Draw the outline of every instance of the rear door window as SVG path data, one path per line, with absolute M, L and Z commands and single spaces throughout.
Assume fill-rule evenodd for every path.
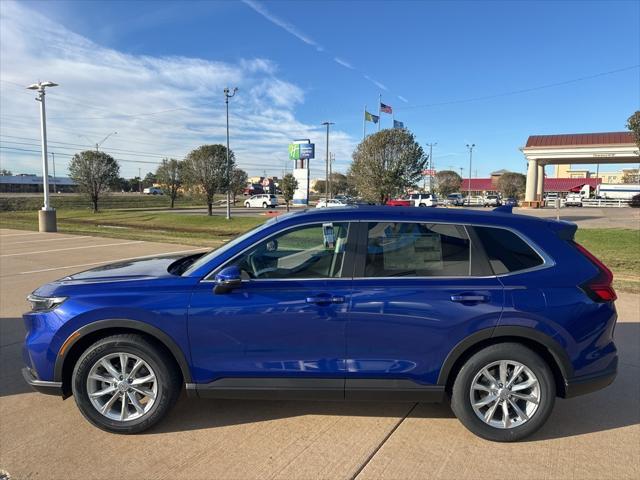
M 513 232 L 502 228 L 473 226 L 473 228 L 482 245 L 486 256 L 493 270 L 496 275 L 520 271 L 536 267 L 542 265 L 544 261 L 537 252 L 520 237 Z
M 425 223 L 377 222 L 368 224 L 367 247 L 364 270 L 364 277 L 414 277 L 437 276 L 468 276 L 472 275 L 470 241 L 465 228 L 457 225 Z

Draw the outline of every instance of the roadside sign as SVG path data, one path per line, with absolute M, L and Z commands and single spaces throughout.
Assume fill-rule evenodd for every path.
M 307 159 L 311 159 L 315 158 L 315 144 L 310 143 L 297 144 L 293 143 L 289 145 L 289 159 L 292 160 Z
M 436 170 L 432 169 L 424 169 L 426 170 L 422 170 L 422 175 L 425 176 L 435 176 L 436 174 Z

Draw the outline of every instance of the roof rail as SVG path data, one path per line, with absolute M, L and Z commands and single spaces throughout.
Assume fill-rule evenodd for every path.
M 513 206 L 511 205 L 503 205 L 493 209 L 494 212 L 505 213 L 509 213 L 509 214 L 513 213 L 512 210 Z

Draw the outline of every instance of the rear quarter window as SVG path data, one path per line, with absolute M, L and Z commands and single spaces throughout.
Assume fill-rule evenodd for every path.
M 488 260 L 493 270 L 496 275 L 520 271 L 536 267 L 542 265 L 544 261 L 537 252 L 520 237 L 513 232 L 505 229 L 492 227 L 481 227 L 475 226 L 474 230 L 482 245 Z

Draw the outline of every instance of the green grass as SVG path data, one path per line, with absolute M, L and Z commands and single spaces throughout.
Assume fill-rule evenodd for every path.
M 166 195 L 142 195 L 134 193 L 128 194 L 113 194 L 105 195 L 100 199 L 99 206 L 101 210 L 109 209 L 140 208 L 156 208 L 161 209 L 170 207 L 170 198 Z M 0 197 L 0 212 L 11 211 L 26 211 L 37 210 L 42 207 L 42 199 L 41 195 L 6 194 Z M 91 209 L 91 204 L 87 197 L 79 194 L 67 194 L 59 195 L 51 195 L 51 205 L 58 210 L 65 209 L 75 210 L 86 209 Z M 198 206 L 206 207 L 205 203 L 200 199 L 188 196 L 180 197 L 175 202 L 177 208 Z M 223 196 L 216 196 L 217 201 Z
M 59 232 L 183 244 L 215 248 L 242 233 L 264 222 L 267 217 L 235 217 L 229 221 L 220 216 L 196 215 L 134 210 L 107 210 L 94 214 L 87 210 L 57 210 Z M 600 259 L 614 272 L 616 289 L 640 293 L 640 231 L 627 229 L 579 229 L 576 235 L 576 240 Z M 7 228 L 37 230 L 37 211 L 0 212 L 0 227 Z
M 576 234 L 576 241 L 586 248 L 610 268 L 614 274 L 614 286 L 619 290 L 640 293 L 640 230 L 620 229 L 579 229 Z
M 103 236 L 108 237 L 213 247 L 217 247 L 240 234 L 264 222 L 267 217 L 234 217 L 230 221 L 220 216 L 192 215 L 150 211 L 128 210 L 107 210 L 94 214 L 86 210 L 57 210 L 58 232 L 66 233 Z M 37 230 L 38 225 L 37 211 L 13 211 L 11 212 L 0 212 L 0 227 L 7 228 Z

